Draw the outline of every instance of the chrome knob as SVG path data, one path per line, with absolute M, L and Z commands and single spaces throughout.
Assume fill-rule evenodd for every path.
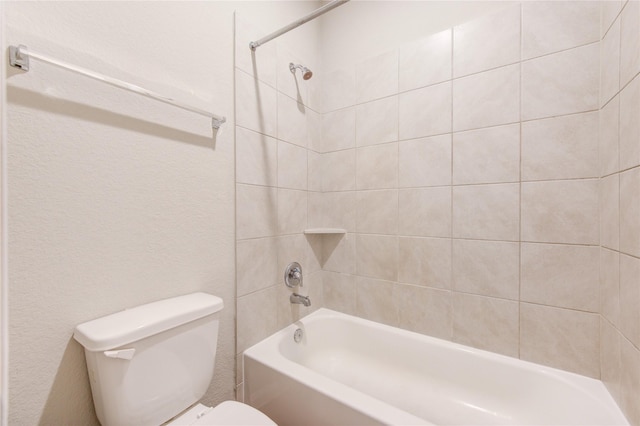
M 293 288 L 297 286 L 303 286 L 303 281 L 302 270 L 301 265 L 297 262 L 292 262 L 286 267 L 284 275 L 284 279 L 285 283 L 289 288 Z

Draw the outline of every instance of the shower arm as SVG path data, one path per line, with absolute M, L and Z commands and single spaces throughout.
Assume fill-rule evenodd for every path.
M 319 8 L 305 17 L 301 18 L 278 30 L 256 41 L 249 42 L 249 46 L 252 51 L 255 51 L 259 46 L 292 30 L 305 23 L 310 21 L 349 1 L 350 0 L 333 0 L 333 1 Z

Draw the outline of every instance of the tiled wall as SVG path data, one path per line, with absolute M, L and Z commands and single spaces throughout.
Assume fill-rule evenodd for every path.
M 253 59 L 244 46 L 258 34 L 240 21 L 236 29 L 236 116 L 238 352 L 312 310 L 289 305 L 288 292 L 281 283 L 285 264 L 296 259 L 302 263 L 313 303 L 396 326 L 598 378 L 603 379 L 631 422 L 640 425 L 640 313 L 640 107 L 639 46 L 640 8 L 637 2 L 536 2 L 508 6 L 494 14 L 405 45 L 355 65 L 314 75 L 311 81 L 294 80 L 287 67 L 296 57 L 276 43 L 263 45 Z M 304 227 L 345 227 L 346 235 L 304 236 Z
M 236 65 L 235 69 L 236 99 L 236 194 L 237 354 L 323 304 L 322 277 L 319 260 L 321 243 L 316 236 L 306 236 L 302 233 L 307 226 L 307 200 L 314 188 L 308 178 L 309 147 L 319 142 L 321 117 L 318 106 L 318 79 L 302 80 L 299 70 L 295 76 L 289 71 L 289 62 L 301 63 L 316 71 L 314 56 L 304 57 L 290 51 L 277 40 L 264 44 L 253 55 L 248 47 L 250 41 L 258 39 L 268 31 L 259 30 L 236 17 Z M 313 305 L 309 308 L 289 303 L 290 290 L 284 286 L 283 277 L 286 264 L 297 260 L 303 267 L 304 285 L 296 291 L 310 296 Z M 238 399 L 242 399 L 242 368 L 237 368 Z
M 599 378 L 600 374 L 599 255 L 599 183 L 598 145 L 600 4 L 595 2 L 525 2 L 521 5 L 509 5 L 493 14 L 323 75 L 322 154 L 318 160 L 322 178 L 322 193 L 309 193 L 309 221 L 315 225 L 347 228 L 346 236 L 325 237 L 323 249 L 324 299 L 327 307 L 449 340 Z
M 601 242 L 600 246 L 601 292 L 601 369 L 602 379 L 632 424 L 640 424 L 640 166 L 640 3 L 636 1 L 622 2 L 603 2 L 601 31 L 602 39 L 600 54 L 601 62 L 600 117 L 600 222 Z

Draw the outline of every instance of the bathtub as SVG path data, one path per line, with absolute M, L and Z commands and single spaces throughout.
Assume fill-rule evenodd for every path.
M 264 412 L 281 426 L 294 425 L 373 425 L 379 424 L 410 425 L 607 425 L 628 424 L 603 384 L 598 380 L 437 339 L 325 309 L 320 309 L 314 313 L 269 337 L 245 351 L 243 357 L 245 402 Z M 302 338 L 298 344 L 294 340 L 294 331 L 302 329 Z

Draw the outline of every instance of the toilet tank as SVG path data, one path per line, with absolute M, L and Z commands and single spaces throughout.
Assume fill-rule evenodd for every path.
M 218 297 L 204 293 L 193 293 L 140 306 L 87 322 L 77 326 L 73 337 L 84 346 L 88 372 L 97 417 L 103 426 L 116 425 L 160 425 L 178 414 L 200 399 L 206 391 L 213 377 L 219 319 L 219 312 L 223 306 L 223 301 Z

